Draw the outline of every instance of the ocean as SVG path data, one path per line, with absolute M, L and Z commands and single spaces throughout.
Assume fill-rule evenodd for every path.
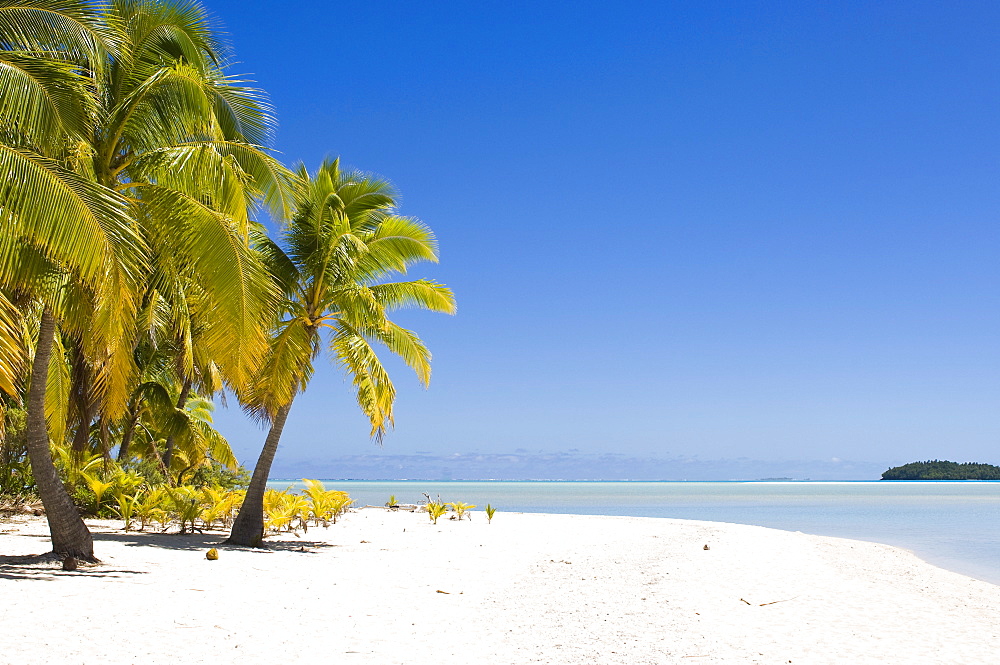
M 498 510 L 497 519 L 502 519 L 503 511 L 677 518 L 760 525 L 784 530 L 878 542 L 907 549 L 934 565 L 1000 585 L 1000 482 L 948 481 L 920 482 L 886 481 L 828 482 L 624 482 L 396 481 L 324 481 L 327 488 L 347 491 L 358 505 L 384 505 L 391 494 L 401 503 L 418 503 L 427 493 L 431 498 L 475 504 L 479 512 L 488 503 Z M 301 490 L 302 483 L 288 480 L 271 480 L 269 486 L 280 489 L 290 486 Z

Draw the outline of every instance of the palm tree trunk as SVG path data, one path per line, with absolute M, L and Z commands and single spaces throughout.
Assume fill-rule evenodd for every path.
M 73 399 L 76 406 L 78 421 L 79 423 L 73 441 L 72 448 L 74 455 L 78 456 L 89 449 L 90 441 L 90 431 L 94 413 L 94 403 L 91 385 L 92 381 L 91 372 L 86 362 L 82 348 L 82 344 L 78 341 L 74 341 L 72 357 Z
M 128 460 L 129 448 L 135 432 L 140 416 L 138 412 L 138 407 L 134 412 L 130 414 L 126 423 L 118 453 L 117 458 L 118 463 L 120 464 Z
M 106 471 L 109 463 L 111 460 L 111 454 L 110 433 L 107 419 L 103 416 L 101 416 L 98 421 L 99 441 L 101 449 L 101 453 L 104 459 L 104 465 Z
M 175 439 L 173 435 L 169 435 L 166 440 L 165 453 L 163 462 L 166 469 L 167 469 L 168 483 L 173 484 L 169 472 L 173 459 L 174 443 Z M 191 380 L 185 380 L 176 404 L 176 409 L 181 410 L 185 407 L 191 388 Z
M 273 420 L 262 451 L 257 463 L 245 498 L 233 526 L 231 534 L 224 544 L 261 548 L 264 534 L 263 503 L 267 480 L 285 422 L 291 406 L 290 402 L 278 410 Z
M 49 439 L 44 407 L 48 368 L 54 339 L 55 319 L 50 309 L 46 306 L 42 314 L 27 403 L 26 441 L 33 474 L 46 514 L 50 530 L 53 552 L 63 557 L 70 557 L 96 562 L 91 535 L 66 491 L 53 464 L 49 447 Z

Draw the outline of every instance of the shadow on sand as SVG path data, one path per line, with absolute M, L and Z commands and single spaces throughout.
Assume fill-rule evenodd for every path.
M 326 542 L 302 539 L 291 541 L 265 541 L 265 548 L 233 547 L 221 544 L 227 534 L 223 532 L 189 533 L 179 533 L 103 531 L 92 530 L 92 536 L 95 543 L 95 553 L 100 557 L 100 542 L 116 542 L 128 547 L 146 547 L 188 551 L 207 550 L 213 547 L 265 554 L 269 554 L 278 551 L 313 553 L 319 550 L 337 546 Z M 131 570 L 106 563 L 92 564 L 81 564 L 76 571 L 63 571 L 61 558 L 51 552 L 45 554 L 16 556 L 0 555 L 0 579 L 50 581 L 70 576 L 105 577 L 113 578 L 129 575 L 143 575 L 144 571 Z M 49 536 L 40 534 L 22 534 L 22 536 L 48 540 Z
M 300 538 L 293 541 L 265 541 L 263 548 L 250 548 L 231 546 L 222 544 L 229 533 L 220 531 L 211 531 L 180 534 L 181 533 L 140 532 L 136 531 L 124 532 L 93 532 L 94 541 L 117 542 L 129 547 L 152 547 L 177 550 L 194 550 L 216 548 L 230 549 L 267 554 L 274 551 L 284 551 L 309 552 L 336 546 L 326 542 Z
M 0 579 L 18 580 L 51 581 L 67 577 L 79 576 L 105 578 L 119 578 L 129 575 L 141 575 L 145 572 L 104 564 L 81 564 L 77 570 L 69 571 L 62 570 L 62 559 L 53 553 L 49 552 L 41 555 L 15 556 L 6 556 L 0 555 Z

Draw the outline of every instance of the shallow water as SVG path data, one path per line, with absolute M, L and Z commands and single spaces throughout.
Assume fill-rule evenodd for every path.
M 461 501 L 477 505 L 479 511 L 488 503 L 496 507 L 501 520 L 503 511 L 665 517 L 750 524 L 806 533 L 881 542 L 910 550 L 932 564 L 1000 585 L 1000 482 L 540 482 L 324 481 L 328 489 L 346 490 L 359 505 L 383 505 L 392 493 L 400 503 L 415 503 L 424 499 L 423 492 L 446 501 Z M 302 488 L 299 482 L 274 480 L 269 486 Z

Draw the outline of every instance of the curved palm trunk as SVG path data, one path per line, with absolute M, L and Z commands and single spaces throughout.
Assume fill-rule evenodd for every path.
M 104 466 L 106 472 L 108 465 L 107 463 L 111 461 L 111 454 L 110 433 L 107 419 L 102 416 L 98 421 L 99 441 L 102 455 L 104 459 Z
M 47 306 L 42 314 L 36 352 L 33 363 L 27 406 L 26 440 L 33 475 L 45 509 L 51 535 L 53 552 L 62 556 L 96 562 L 91 535 L 67 493 L 52 462 L 44 405 L 49 362 L 52 349 L 55 327 L 55 318 Z
M 118 463 L 120 464 L 127 460 L 129 456 L 129 450 L 131 442 L 134 437 L 135 430 L 138 424 L 140 416 L 137 408 L 130 415 L 126 423 L 118 453 L 117 458 Z
M 169 471 L 173 460 L 173 456 L 175 441 L 175 437 L 171 435 L 166 438 L 165 453 L 163 461 L 164 466 L 167 471 L 167 477 L 168 483 L 173 484 Z M 183 410 L 189 395 L 191 387 L 191 380 L 185 380 L 176 404 L 176 410 Z
M 92 391 L 92 374 L 83 356 L 82 344 L 78 341 L 74 341 L 72 357 L 73 400 L 76 406 L 78 418 L 78 426 L 73 441 L 72 450 L 75 455 L 80 455 L 90 448 L 91 423 L 94 415 L 94 401 Z
M 245 498 L 235 522 L 230 536 L 223 544 L 253 547 L 261 547 L 264 533 L 263 511 L 263 500 L 269 473 L 286 419 L 291 406 L 291 402 L 277 410 L 261 454 L 258 460 Z

